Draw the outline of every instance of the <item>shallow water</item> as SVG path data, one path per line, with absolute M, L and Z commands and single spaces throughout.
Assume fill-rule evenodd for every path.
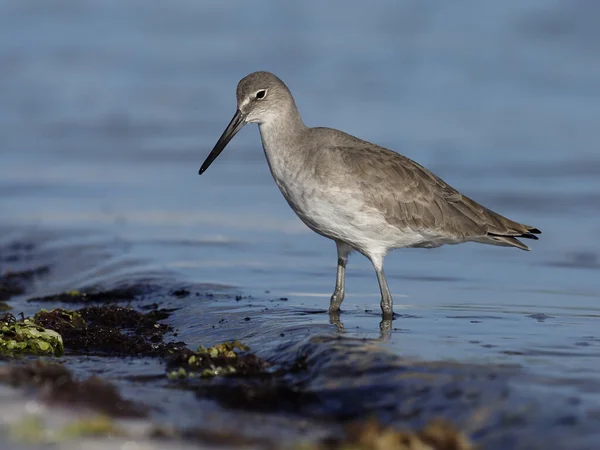
M 239 309 L 261 308 L 262 322 L 308 333 L 337 333 L 325 312 L 335 279 L 335 245 L 305 228 L 287 205 L 270 177 L 255 126 L 241 132 L 204 176 L 195 174 L 234 111 L 236 81 L 250 71 L 265 69 L 275 72 L 289 84 L 307 124 L 337 127 L 406 154 L 430 168 L 462 192 L 509 217 L 539 227 L 544 233 L 528 252 L 470 244 L 430 250 L 413 249 L 393 252 L 386 258 L 386 269 L 398 316 L 389 339 L 381 345 L 406 358 L 517 365 L 525 370 L 524 389 L 584 397 L 595 408 L 600 407 L 600 284 L 598 277 L 600 266 L 600 154 L 597 147 L 600 111 L 599 6 L 594 2 L 455 2 L 451 4 L 370 2 L 368 6 L 343 2 L 303 2 L 289 7 L 265 0 L 252 3 L 175 1 L 166 6 L 157 1 L 55 3 L 44 5 L 14 0 L 0 3 L 0 223 L 4 228 L 0 241 L 38 238 L 44 250 L 65 256 L 50 279 L 38 284 L 41 294 L 95 284 L 110 285 L 135 277 L 168 278 L 251 297 Z M 378 283 L 369 262 L 355 254 L 348 265 L 346 298 L 342 318 L 345 336 L 379 338 Z M 209 308 L 222 307 L 216 299 L 200 304 L 189 300 L 172 319 L 190 346 L 223 336 L 203 329 L 197 318 Z M 239 337 L 252 341 L 262 327 L 239 325 Z M 76 256 L 77 270 L 67 260 Z M 237 307 L 225 304 L 228 315 Z

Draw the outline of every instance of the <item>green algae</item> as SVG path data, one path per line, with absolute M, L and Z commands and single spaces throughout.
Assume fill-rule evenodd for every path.
M 12 314 L 5 314 L 0 320 L 0 355 L 12 357 L 27 355 L 46 356 L 61 356 L 64 352 L 64 347 L 61 335 L 54 331 L 40 326 L 33 320 L 28 318 L 23 320 L 17 320 Z
M 59 323 L 64 327 L 78 328 L 84 326 L 85 322 L 81 315 L 74 311 L 56 309 L 51 311 L 42 310 L 35 314 L 33 318 L 25 318 L 19 321 L 11 314 L 5 314 L 0 320 L 0 354 L 11 357 L 27 355 L 44 356 L 61 356 L 64 352 L 64 345 L 62 336 L 52 328 L 43 326 L 42 319 L 52 318 L 54 323 Z
M 71 421 L 61 427 L 55 428 L 49 427 L 41 417 L 34 415 L 27 415 L 17 421 L 8 428 L 8 435 L 14 441 L 29 444 L 45 444 L 49 445 L 74 440 L 85 437 L 103 437 L 126 436 L 126 432 L 122 428 L 118 427 L 112 419 L 103 415 L 97 415 L 83 418 Z
M 202 355 L 208 355 L 212 358 L 222 357 L 229 358 L 234 358 L 238 357 L 238 353 L 235 352 L 236 349 L 242 351 L 248 351 L 251 349 L 239 341 L 235 340 L 236 341 L 229 341 L 207 348 L 199 346 L 195 353 Z
M 52 328 L 43 326 L 41 319 L 52 317 L 53 321 L 72 328 L 78 328 L 85 325 L 83 318 L 75 311 L 57 309 L 50 311 L 42 310 L 35 314 L 33 318 L 26 318 L 18 321 L 12 314 L 5 314 L 0 320 L 0 354 L 11 357 L 27 355 L 44 356 L 61 356 L 64 352 L 64 345 L 62 336 Z
M 262 372 L 267 366 L 266 362 L 249 352 L 250 348 L 238 341 L 227 341 L 208 348 L 201 346 L 194 352 L 188 349 L 178 353 L 168 365 L 167 377 L 172 380 L 191 378 L 207 378 L 237 374 L 244 375 Z
M 167 377 L 171 380 L 181 379 L 188 378 L 208 378 L 217 376 L 222 375 L 228 375 L 236 373 L 235 367 L 230 365 L 228 366 L 218 366 L 212 365 L 209 367 L 207 367 L 200 370 L 186 369 L 182 367 L 176 370 L 171 371 L 167 373 Z
M 46 438 L 45 422 L 38 416 L 26 416 L 12 424 L 8 430 L 9 437 L 14 441 L 31 444 L 38 444 L 44 441 Z
M 67 439 L 73 439 L 81 437 L 98 436 L 122 436 L 126 435 L 125 431 L 116 425 L 114 421 L 109 417 L 101 415 L 74 421 L 66 425 L 59 430 L 57 434 L 62 440 Z

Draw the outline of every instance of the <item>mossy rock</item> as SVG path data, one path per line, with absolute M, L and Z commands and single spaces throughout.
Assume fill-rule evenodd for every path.
M 208 348 L 201 346 L 194 352 L 186 348 L 175 355 L 168 364 L 168 378 L 172 380 L 190 378 L 207 378 L 224 375 L 237 375 L 241 376 L 262 373 L 268 365 L 264 360 L 249 352 L 250 348 L 237 341 L 228 341 Z
M 0 320 L 0 354 L 11 357 L 27 355 L 46 356 L 61 356 L 64 351 L 63 341 L 61 335 L 54 331 L 40 326 L 30 319 L 18 320 L 11 314 L 5 314 Z
M 43 309 L 34 315 L 33 320 L 38 323 L 55 330 L 64 330 L 65 327 L 70 328 L 77 329 L 85 327 L 86 323 L 79 312 L 60 308 L 49 311 Z
M 207 348 L 200 345 L 196 351 L 197 355 L 208 355 L 212 358 L 222 357 L 229 358 L 234 358 L 238 357 L 238 353 L 235 352 L 235 350 L 244 351 L 248 351 L 251 349 L 239 341 L 235 340 L 236 341 L 229 341 Z

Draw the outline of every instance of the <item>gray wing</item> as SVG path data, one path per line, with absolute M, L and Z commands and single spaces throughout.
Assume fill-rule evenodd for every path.
M 366 205 L 380 210 L 387 222 L 401 229 L 410 229 L 430 232 L 439 236 L 459 240 L 472 240 L 496 245 L 513 246 L 527 250 L 529 248 L 514 238 L 519 237 L 538 239 L 534 234 L 541 233 L 537 229 L 508 219 L 486 208 L 460 193 L 430 171 L 408 158 L 385 148 L 369 144 L 365 146 L 334 147 L 328 150 L 336 153 L 347 174 L 355 180 L 364 196 Z

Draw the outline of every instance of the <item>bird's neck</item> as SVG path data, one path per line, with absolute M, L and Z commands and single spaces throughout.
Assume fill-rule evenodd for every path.
M 276 180 L 287 177 L 286 172 L 295 171 L 302 162 L 304 156 L 303 154 L 302 139 L 308 129 L 302 120 L 297 110 L 294 108 L 283 114 L 279 114 L 269 120 L 259 124 L 259 129 L 263 146 L 268 163 L 272 173 Z
M 283 113 L 280 113 L 259 124 L 259 129 L 264 149 L 266 154 L 269 159 L 278 155 L 285 156 L 289 153 L 295 153 L 298 146 L 307 128 L 296 108 L 294 107 L 287 110 Z

